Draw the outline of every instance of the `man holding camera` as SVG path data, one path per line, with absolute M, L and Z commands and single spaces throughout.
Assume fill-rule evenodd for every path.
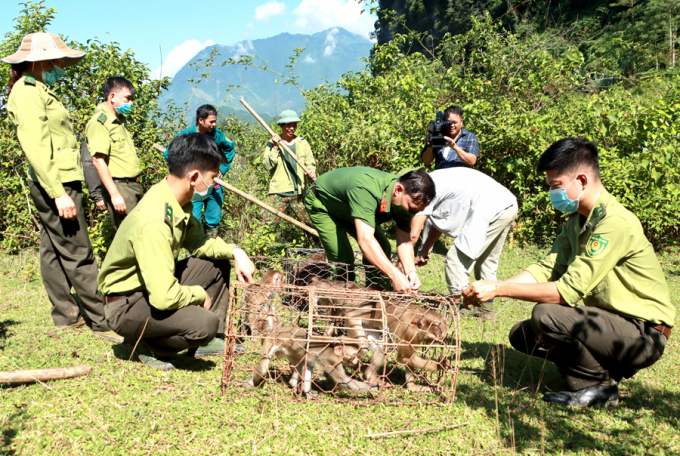
M 442 115 L 438 113 L 437 120 L 429 123 L 426 145 L 421 154 L 424 164 L 429 164 L 435 161 L 435 170 L 463 166 L 472 168 L 479 158 L 479 144 L 476 136 L 467 130 L 463 129 L 463 111 L 461 107 L 453 105 L 447 108 Z

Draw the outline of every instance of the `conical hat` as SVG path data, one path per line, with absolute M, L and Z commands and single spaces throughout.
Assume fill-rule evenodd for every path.
M 54 34 L 40 32 L 26 35 L 23 39 L 18 51 L 13 54 L 3 58 L 2 61 L 11 64 L 59 59 L 64 59 L 64 67 L 73 65 L 80 61 L 85 55 L 85 52 L 72 49 L 65 45 L 61 38 Z

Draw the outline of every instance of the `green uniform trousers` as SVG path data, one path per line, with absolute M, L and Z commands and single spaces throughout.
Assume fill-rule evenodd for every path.
M 175 276 L 181 285 L 203 287 L 212 300 L 212 307 L 208 311 L 201 306 L 188 306 L 172 310 L 160 310 L 150 306 L 147 292 L 136 292 L 126 297 L 110 301 L 105 307 L 106 318 L 110 327 L 119 334 L 125 337 L 137 340 L 141 337 L 144 343 L 158 356 L 167 356 L 191 348 L 205 345 L 220 333 L 224 334 L 229 295 L 229 282 L 231 266 L 229 260 L 208 260 L 191 257 L 176 263 Z
M 316 197 L 313 192 L 309 191 L 304 200 L 304 205 L 311 221 L 319 236 L 329 262 L 337 262 L 352 265 L 355 261 L 353 248 L 348 238 L 348 234 L 356 239 L 357 235 L 355 225 L 349 225 L 330 214 L 321 202 Z M 391 258 L 391 246 L 387 237 L 382 229 L 378 224 L 375 228 L 375 236 L 387 258 Z M 373 284 L 379 285 L 388 290 L 391 285 L 380 271 L 369 271 L 367 278 L 368 285 Z M 355 281 L 355 276 L 350 267 L 347 273 L 346 281 Z M 364 256 L 362 262 L 365 266 L 371 264 Z
M 95 331 L 108 331 L 109 327 L 105 321 L 102 298 L 97 289 L 98 266 L 94 256 L 88 234 L 86 221 L 82 206 L 82 184 L 78 182 L 63 183 L 64 188 L 75 204 L 77 212 L 77 219 L 67 220 L 59 217 L 54 199 L 50 198 L 39 183 L 29 180 L 30 193 L 37 210 L 41 223 L 40 264 L 43 283 L 53 307 L 51 313 L 55 326 L 68 325 L 76 322 L 80 312 L 77 302 L 71 294 L 72 286 L 82 303 L 85 318 Z
M 640 369 L 651 366 L 662 356 L 667 340 L 666 336 L 649 324 L 639 320 L 629 319 L 600 308 L 582 306 L 576 307 L 554 304 L 537 304 L 533 309 L 531 319 L 518 323 L 511 329 L 509 338 L 513 348 L 530 355 L 546 358 L 555 363 L 567 382 L 569 389 L 573 391 L 602 384 L 610 386 L 624 378 L 630 378 Z
M 123 214 L 115 211 L 111 201 L 111 196 L 104 186 L 103 190 L 103 194 L 106 205 L 111 218 L 111 222 L 115 230 L 117 230 L 124 219 L 136 206 L 143 196 L 143 188 L 140 182 L 120 182 L 115 184 L 118 190 L 125 202 L 127 210 L 127 214 Z

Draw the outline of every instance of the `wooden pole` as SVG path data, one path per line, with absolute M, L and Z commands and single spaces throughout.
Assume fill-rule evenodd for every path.
M 249 194 L 242 191 L 218 178 L 214 178 L 215 182 L 224 188 L 252 202 L 266 210 L 298 227 L 314 236 L 318 237 L 318 234 L 316 230 L 296 220 Z M 165 148 L 159 145 L 154 143 L 152 147 L 161 153 L 165 152 Z
M 215 178 L 214 181 L 224 188 L 252 202 L 268 211 L 300 228 L 314 236 L 319 237 L 316 230 L 298 221 L 256 198 L 238 189 L 218 178 Z
M 241 96 L 240 101 L 244 106 L 258 121 L 265 129 L 271 136 L 275 134 L 268 125 L 250 106 Z M 280 141 L 279 146 L 281 147 L 298 163 L 306 174 L 309 174 L 309 171 L 301 161 L 290 149 L 287 145 Z M 316 179 L 311 179 L 314 181 Z
M 0 383 L 31 383 L 31 382 L 73 378 L 90 374 L 93 369 L 88 365 L 81 365 L 72 367 L 31 370 L 27 370 L 7 372 L 0 372 Z

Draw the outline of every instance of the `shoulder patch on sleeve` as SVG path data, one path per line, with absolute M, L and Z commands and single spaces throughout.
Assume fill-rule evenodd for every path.
M 608 246 L 609 240 L 599 235 L 595 235 L 590 238 L 586 247 L 586 252 L 589 256 L 594 257 L 599 255 L 604 252 L 607 246 Z
M 102 113 L 98 116 L 97 121 L 104 125 L 108 119 L 108 116 L 104 113 Z
M 30 85 L 35 86 L 36 84 L 35 78 L 31 76 L 27 76 L 25 79 L 25 85 Z
M 592 221 L 593 221 L 593 226 L 603 219 L 607 214 L 606 208 L 603 203 L 601 203 L 594 209 Z
M 174 220 L 173 209 L 170 203 L 166 203 L 165 210 L 165 214 L 164 219 L 165 223 L 166 223 L 172 227 L 174 226 Z

